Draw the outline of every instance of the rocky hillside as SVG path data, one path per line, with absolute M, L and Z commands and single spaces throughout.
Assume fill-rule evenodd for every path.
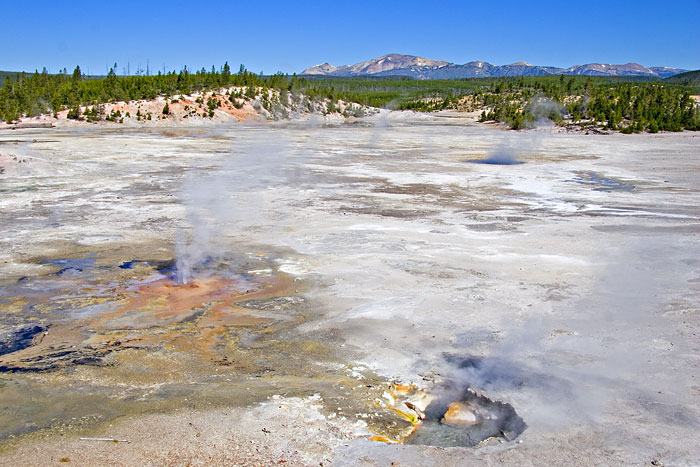
M 36 128 L 58 126 L 73 126 L 99 123 L 131 126 L 138 125 L 167 125 L 179 124 L 202 125 L 213 122 L 294 119 L 308 119 L 313 115 L 332 120 L 361 117 L 378 113 L 378 109 L 337 99 L 331 99 L 320 97 L 310 98 L 303 94 L 296 94 L 258 87 L 235 87 L 235 86 L 187 94 L 178 95 L 168 98 L 161 96 L 148 100 L 137 100 L 125 102 L 115 102 L 79 107 L 79 114 L 71 115 L 72 110 L 65 110 L 50 114 L 44 114 L 34 117 L 23 117 L 11 124 L 0 122 L 0 128 Z
M 335 66 L 325 63 L 311 67 L 303 71 L 301 75 L 354 76 L 407 76 L 419 79 L 448 79 L 474 77 L 513 76 L 579 75 L 616 76 L 644 76 L 664 78 L 686 71 L 678 68 L 662 67 L 647 67 L 634 63 L 629 63 L 620 65 L 595 63 L 582 65 L 576 65 L 566 68 L 534 65 L 524 62 L 519 62 L 507 65 L 495 65 L 482 61 L 473 61 L 462 65 L 408 55 L 391 54 L 352 65 Z

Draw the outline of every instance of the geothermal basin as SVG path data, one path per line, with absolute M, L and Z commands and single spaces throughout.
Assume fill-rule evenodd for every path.
M 134 465 L 147 458 L 152 464 L 347 465 L 458 465 L 479 463 L 571 465 L 572 459 L 589 459 L 600 465 L 640 464 L 693 465 L 700 457 L 696 439 L 700 432 L 700 340 L 700 137 L 692 133 L 649 135 L 582 135 L 549 129 L 508 133 L 457 114 L 386 113 L 355 123 L 327 121 L 203 127 L 89 127 L 0 131 L 0 401 L 0 463 L 18 464 L 72 463 Z M 471 163 L 506 158 L 510 163 Z M 102 444 L 94 438 L 129 441 Z

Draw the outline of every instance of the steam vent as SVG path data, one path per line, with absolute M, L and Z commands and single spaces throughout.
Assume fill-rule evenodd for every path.
M 377 406 L 391 409 L 401 418 L 407 422 L 390 424 L 385 433 L 380 433 L 371 437 L 373 441 L 437 446 L 442 447 L 468 447 L 513 440 L 526 429 L 526 424 L 516 413 L 512 406 L 503 402 L 493 401 L 469 388 L 457 395 L 458 400 L 453 399 L 454 395 L 438 397 L 429 394 L 412 385 L 395 384 L 377 400 Z

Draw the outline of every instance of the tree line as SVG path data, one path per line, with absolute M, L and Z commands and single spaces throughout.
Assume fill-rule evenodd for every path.
M 318 77 L 308 78 L 278 74 L 266 76 L 249 72 L 242 64 L 234 74 L 226 62 L 220 69 L 190 71 L 186 67 L 179 71 L 149 76 L 117 76 L 114 66 L 105 77 L 86 77 L 78 66 L 70 73 L 49 74 L 46 70 L 34 73 L 4 74 L 5 82 L 0 89 L 0 120 L 11 123 L 19 118 L 57 112 L 68 109 L 70 117 L 81 118 L 80 108 L 110 102 L 152 99 L 158 96 L 167 97 L 234 86 L 247 87 L 248 91 L 259 88 L 276 90 L 285 98 L 302 93 L 311 100 L 327 100 L 332 103 L 340 99 L 364 105 L 402 110 L 431 111 L 445 109 L 482 110 L 480 121 L 499 121 L 517 129 L 533 126 L 539 119 L 548 119 L 558 124 L 610 129 L 624 132 L 700 130 L 700 108 L 690 95 L 693 88 L 657 81 L 629 78 L 568 76 L 544 77 L 474 78 L 447 80 L 418 80 L 401 77 Z M 255 93 L 248 92 L 250 98 L 255 98 Z
M 560 76 L 556 79 L 521 79 L 515 83 L 496 82 L 492 84 L 490 93 L 484 95 L 480 101 L 485 108 L 481 115 L 480 121 L 501 121 L 516 129 L 535 125 L 538 119 L 546 118 L 560 125 L 567 125 L 618 130 L 624 133 L 693 130 L 700 130 L 700 106 L 691 96 L 691 88 L 657 82 L 634 81 L 596 80 L 590 78 Z
M 21 73 L 16 76 L 6 75 L 3 85 L 0 89 L 0 120 L 11 123 L 22 117 L 31 117 L 51 113 L 55 116 L 57 112 L 68 109 L 73 115 L 80 114 L 79 106 L 91 106 L 111 102 L 153 99 L 157 96 L 171 97 L 177 94 L 184 94 L 230 86 L 239 86 L 273 88 L 279 89 L 288 86 L 289 77 L 279 74 L 266 77 L 249 72 L 242 64 L 237 73 L 232 73 L 227 62 L 220 69 L 202 70 L 192 72 L 185 67 L 180 71 L 148 76 L 117 76 L 115 70 L 116 66 L 110 69 L 106 77 L 92 78 L 85 76 L 78 65 L 71 74 L 66 73 L 48 74 L 46 70 L 31 74 Z

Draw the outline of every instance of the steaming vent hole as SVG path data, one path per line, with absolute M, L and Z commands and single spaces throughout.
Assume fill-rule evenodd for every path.
M 475 446 L 491 438 L 506 441 L 513 441 L 528 427 L 524 421 L 510 404 L 498 401 L 494 401 L 470 388 L 466 388 L 457 399 L 453 394 L 443 396 L 433 401 L 425 410 L 425 419 L 413 434 L 405 440 L 405 444 L 420 445 L 428 445 L 442 447 L 470 447 Z

